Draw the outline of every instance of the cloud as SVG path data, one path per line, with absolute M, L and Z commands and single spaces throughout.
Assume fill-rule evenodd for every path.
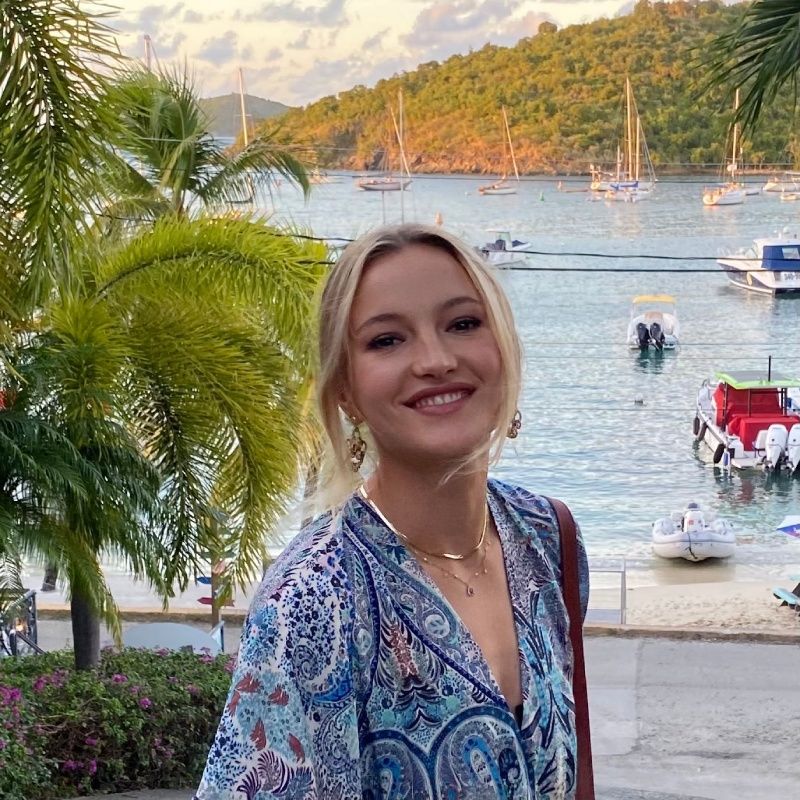
M 529 12 L 520 17 L 514 15 L 526 4 L 521 0 L 436 0 L 419 12 L 412 29 L 400 39 L 411 53 L 424 60 L 443 59 L 451 55 L 482 47 L 487 42 L 499 45 L 512 45 L 525 36 L 534 35 L 543 21 L 556 21 L 550 14 Z
M 238 55 L 238 39 L 237 34 L 233 31 L 228 31 L 220 36 L 211 38 L 206 40 L 195 54 L 195 57 L 199 59 L 215 65 L 222 65 L 230 62 Z
M 328 0 L 322 7 L 308 6 L 300 6 L 294 2 L 274 3 L 266 3 L 257 11 L 242 15 L 242 18 L 246 21 L 294 22 L 312 26 L 325 27 L 339 27 L 345 24 L 348 20 L 345 10 L 346 0 Z
M 363 41 L 362 48 L 365 51 L 380 49 L 384 38 L 390 31 L 389 27 L 377 32 L 372 36 Z
M 183 20 L 184 23 L 200 23 L 204 22 L 206 18 L 204 16 L 193 10 L 189 9 L 184 13 Z
M 310 49 L 310 40 L 312 32 L 310 28 L 305 28 L 296 40 L 288 45 L 289 49 L 300 50 Z

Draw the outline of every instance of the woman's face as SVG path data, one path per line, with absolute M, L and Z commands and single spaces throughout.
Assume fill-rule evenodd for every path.
M 350 319 L 350 369 L 343 398 L 345 410 L 356 419 L 363 419 L 373 435 L 381 461 L 389 460 L 409 464 L 449 463 L 469 455 L 486 442 L 496 422 L 501 395 L 502 368 L 500 354 L 480 296 L 460 264 L 445 251 L 426 245 L 413 245 L 378 259 L 366 269 L 356 293 Z

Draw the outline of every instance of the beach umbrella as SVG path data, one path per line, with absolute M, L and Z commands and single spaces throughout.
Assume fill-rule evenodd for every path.
M 777 526 L 776 530 L 777 530 L 791 536 L 800 538 L 800 516 L 788 516 Z

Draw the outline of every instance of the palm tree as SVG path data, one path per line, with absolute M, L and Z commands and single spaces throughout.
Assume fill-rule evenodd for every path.
M 76 666 L 89 667 L 98 660 L 100 620 L 119 633 L 117 610 L 102 573 L 101 561 L 111 555 L 165 599 L 187 585 L 206 552 L 233 546 L 232 580 L 245 581 L 259 569 L 265 554 L 265 541 L 293 490 L 305 440 L 303 405 L 308 386 L 310 305 L 325 261 L 324 248 L 249 218 L 211 218 L 187 213 L 191 196 L 212 204 L 236 191 L 236 170 L 217 159 L 198 127 L 172 155 L 175 164 L 197 144 L 204 161 L 186 161 L 183 169 L 161 167 L 145 174 L 155 191 L 127 196 L 132 169 L 121 187 L 112 185 L 107 143 L 126 141 L 114 92 L 92 64 L 109 58 L 113 47 L 101 19 L 84 14 L 75 0 L 43 0 L 20 4 L 0 1 L 0 34 L 14 47 L 0 49 L 0 245 L 0 446 L 0 577 L 13 584 L 22 557 L 55 563 L 70 589 Z M 110 196 L 118 204 L 152 200 L 151 211 L 110 235 L 94 222 Z M 219 516 L 225 515 L 228 540 L 220 542 Z M 199 162 L 193 181 L 184 179 Z
M 741 100 L 737 117 L 745 128 L 753 128 L 764 108 L 774 101 L 780 91 L 788 84 L 797 100 L 797 78 L 800 67 L 800 8 L 795 0 L 756 0 L 746 5 L 738 22 L 732 29 L 721 35 L 713 43 L 706 64 L 711 70 L 707 86 L 724 85 L 741 88 Z
M 156 218 L 166 213 L 186 216 L 191 208 L 213 210 L 248 199 L 256 187 L 269 190 L 276 173 L 301 187 L 306 195 L 310 187 L 305 167 L 287 149 L 278 145 L 273 134 L 262 134 L 237 153 L 227 149 L 210 135 L 208 118 L 202 109 L 190 78 L 186 72 L 175 70 L 152 73 L 140 66 L 125 72 L 109 92 L 108 107 L 116 111 L 122 124 L 114 145 L 128 157 L 117 159 L 112 177 L 112 187 L 121 198 L 109 213 L 124 218 Z

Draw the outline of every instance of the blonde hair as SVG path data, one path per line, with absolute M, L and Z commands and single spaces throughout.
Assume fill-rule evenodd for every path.
M 349 327 L 352 304 L 365 269 L 382 257 L 416 245 L 423 245 L 446 252 L 462 266 L 483 302 L 501 357 L 502 395 L 493 432 L 486 445 L 470 457 L 462 467 L 488 452 L 492 463 L 499 458 L 509 425 L 516 411 L 521 383 L 522 351 L 511 308 L 505 293 L 485 261 L 476 250 L 441 228 L 413 223 L 377 228 L 349 244 L 331 270 L 324 287 L 319 305 L 317 395 L 320 417 L 328 438 L 329 451 L 323 467 L 323 503 L 329 507 L 338 504 L 360 482 L 360 476 L 352 471 L 340 403 L 341 391 L 347 380 Z

